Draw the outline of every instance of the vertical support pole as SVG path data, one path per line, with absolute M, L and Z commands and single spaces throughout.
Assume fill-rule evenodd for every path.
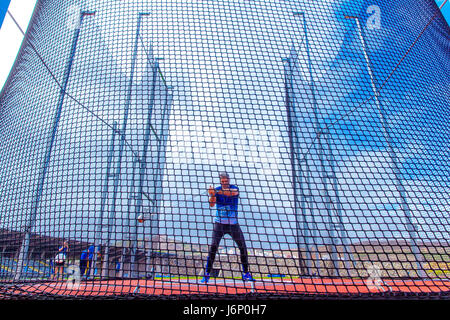
M 312 104 L 313 102 L 314 124 L 315 122 L 316 134 L 319 132 L 319 125 L 317 111 L 317 104 L 315 94 L 314 82 L 313 78 L 311 60 L 310 53 L 309 40 L 306 21 L 305 12 L 294 12 L 294 17 L 298 16 L 302 17 L 303 21 L 303 30 L 305 41 L 305 45 L 307 54 L 308 66 L 308 71 L 310 78 L 310 86 L 313 99 Z M 310 198 L 313 196 L 310 187 L 310 180 L 308 179 L 307 183 L 309 192 L 309 200 L 306 199 L 306 196 L 303 197 L 305 203 L 311 204 L 312 199 Z M 308 233 L 310 234 L 309 224 L 307 221 L 307 215 L 306 204 L 303 208 L 304 212 L 305 222 Z M 311 178 L 311 173 L 307 162 L 307 158 L 305 156 L 305 166 L 307 170 L 306 175 Z M 318 274 L 320 274 L 320 269 L 317 260 L 314 264 L 317 268 Z M 311 211 L 313 210 L 310 205 L 310 210 L 312 217 L 313 221 L 315 221 L 314 213 Z M 317 243 L 313 241 L 316 248 L 316 260 L 318 259 Z M 313 239 L 316 239 L 316 228 L 314 228 L 314 234 Z M 312 262 L 312 258 L 311 254 L 308 260 Z M 319 145 L 320 143 L 320 135 L 319 137 Z M 313 227 L 316 227 L 315 222 Z M 313 200 L 313 205 L 315 204 Z
M 331 148 L 331 142 L 326 143 L 329 147 L 328 154 L 329 152 L 330 157 L 329 161 L 331 161 L 332 178 L 333 180 L 332 182 L 336 200 L 336 211 L 338 220 L 338 224 L 340 231 L 340 236 L 343 247 L 344 255 L 344 260 L 346 268 L 348 272 L 348 276 L 350 276 L 349 270 L 351 269 L 350 263 L 351 261 L 354 269 L 357 267 L 354 263 L 354 258 L 351 252 L 349 252 L 348 234 L 347 234 L 342 218 L 342 204 L 340 200 L 339 193 L 338 182 L 336 174 L 334 165 L 335 161 Z M 330 135 L 327 131 L 325 135 L 327 139 L 330 139 Z
M 387 144 L 389 156 L 390 156 L 393 167 L 394 174 L 396 182 L 396 186 L 401 198 L 401 206 L 407 220 L 407 227 L 411 242 L 411 250 L 416 259 L 417 271 L 420 277 L 425 277 L 426 275 L 422 265 L 423 257 L 417 243 L 418 236 L 415 224 L 413 223 L 409 206 L 407 202 L 406 192 L 401 179 L 401 175 L 396 154 L 392 146 L 392 139 L 387 129 L 387 122 L 384 115 L 382 106 L 379 100 L 379 93 L 375 84 L 375 79 L 371 67 L 371 65 L 362 31 L 361 25 L 358 17 L 352 16 L 345 16 L 345 19 L 352 19 L 356 21 L 358 36 L 360 40 L 368 73 L 371 81 L 371 86 L 374 93 L 374 97 L 378 112 L 379 119 L 383 129 L 383 134 Z
M 299 183 L 302 187 L 304 183 L 308 194 L 306 194 L 305 188 L 301 188 L 302 191 L 301 204 L 302 215 L 304 220 L 303 223 L 303 229 L 307 231 L 304 235 L 307 251 L 306 266 L 308 271 L 307 275 L 312 275 L 314 274 L 311 268 L 312 263 L 314 268 L 316 264 L 312 257 L 312 251 L 313 246 L 311 243 L 311 237 L 314 239 L 316 236 L 316 226 L 313 214 L 312 217 L 312 223 L 314 227 L 312 232 L 311 230 L 310 223 L 307 218 L 308 208 L 310 205 L 310 199 L 311 195 L 309 177 L 310 176 L 307 156 L 306 155 L 302 162 L 304 163 L 305 169 L 301 169 L 302 173 L 299 178 L 300 179 Z M 304 164 L 299 163 L 300 168 Z M 309 208 L 309 212 L 311 212 L 311 208 Z M 317 259 L 317 252 L 316 254 L 316 261 Z M 305 181 L 303 182 L 303 177 Z
M 308 71 L 310 78 L 310 88 L 312 96 L 313 112 L 319 151 L 319 157 L 320 165 L 322 170 L 321 179 L 324 189 L 326 193 L 325 197 L 327 200 L 326 206 L 326 210 L 328 213 L 329 220 L 331 220 L 331 210 L 330 206 L 328 193 L 327 186 L 324 175 L 327 175 L 324 171 L 323 152 L 322 139 L 321 135 L 321 131 L 318 114 L 318 110 L 316 96 L 315 84 L 313 76 L 312 68 L 312 64 L 310 51 L 308 31 L 307 26 L 305 14 L 304 12 L 294 12 L 294 16 L 301 16 L 303 21 L 303 27 L 305 38 L 305 43 L 307 58 L 308 67 Z M 331 223 L 329 223 L 330 238 L 334 241 L 333 227 Z M 333 242 L 332 251 L 334 256 L 336 256 L 334 243 Z
M 19 252 L 17 265 L 14 278 L 16 281 L 21 278 L 23 269 L 27 264 L 31 233 L 35 224 L 36 217 L 43 191 L 47 172 L 50 165 L 51 154 L 56 137 L 56 135 L 60 120 L 65 96 L 75 55 L 83 18 L 86 16 L 95 14 L 95 12 L 89 12 L 85 11 L 80 13 L 80 22 L 77 28 L 75 28 L 68 62 L 66 66 L 59 98 L 53 122 L 51 135 L 47 143 L 46 152 L 44 158 L 43 167 L 38 179 L 38 184 L 32 204 L 31 212 L 24 231 L 25 235 Z
M 299 217 L 297 181 L 298 179 L 297 164 L 301 170 L 301 163 L 298 163 L 298 158 L 294 143 L 295 133 L 295 125 L 292 120 L 294 116 L 292 110 L 293 109 L 291 93 L 293 89 L 292 78 L 292 58 L 288 58 L 283 60 L 287 62 L 285 66 L 285 102 L 287 115 L 289 140 L 291 157 L 292 183 L 294 195 L 294 213 L 296 220 L 296 226 L 297 232 L 296 241 L 299 263 L 299 273 L 302 275 L 309 275 L 310 271 L 305 264 L 302 255 L 300 243 L 300 233 L 299 235 L 300 226 Z M 309 261 L 309 246 L 307 246 L 307 261 Z M 303 214 L 304 213 L 303 208 L 300 208 Z M 306 223 L 306 217 L 302 216 L 305 220 Z M 302 237 L 306 237 L 303 233 Z M 300 188 L 301 186 L 301 180 L 300 182 Z M 301 190 L 302 194 L 303 190 Z
M 103 225 L 103 220 L 106 204 L 108 193 L 109 179 L 111 176 L 111 170 L 112 162 L 115 146 L 115 141 L 118 130 L 118 123 L 115 121 L 113 125 L 107 160 L 107 165 L 102 194 L 101 201 L 100 213 L 99 218 L 96 219 L 96 230 L 94 242 L 95 246 L 93 265 L 97 267 L 98 273 L 101 277 L 103 268 L 102 266 L 97 266 L 97 255 L 101 250 L 99 245 L 103 245 L 103 233 L 101 229 Z
M 146 174 L 147 166 L 147 158 L 148 148 L 150 143 L 151 123 L 155 99 L 155 91 L 156 87 L 157 75 L 159 69 L 159 65 L 158 58 L 156 58 L 152 70 L 152 86 L 150 98 L 147 115 L 147 119 L 144 137 L 142 156 L 140 156 L 139 163 L 139 177 L 137 190 L 136 195 L 135 213 L 135 217 L 132 217 L 133 223 L 134 225 L 137 218 L 141 213 L 142 208 L 144 187 L 144 182 Z M 131 246 L 132 255 L 134 255 L 136 247 L 136 242 L 135 233 L 132 233 Z M 160 137 L 156 136 L 156 138 L 159 142 Z M 134 274 L 134 262 L 132 268 Z
M 156 230 L 159 240 L 159 220 L 160 208 L 159 204 L 161 199 L 162 193 L 162 172 L 164 164 L 161 164 L 161 160 L 162 156 L 161 154 L 165 144 L 167 135 L 164 131 L 167 130 L 168 123 L 170 110 L 169 109 L 172 103 L 173 94 L 172 92 L 173 86 L 165 86 L 165 103 L 163 109 L 163 114 L 161 120 L 161 128 L 158 137 L 156 160 L 157 162 L 156 168 L 156 172 L 153 172 L 153 184 L 154 190 L 153 192 L 155 196 L 154 200 L 152 203 L 152 208 L 151 213 L 156 216 L 156 219 L 152 219 L 150 216 L 150 237 L 149 250 L 147 264 L 149 267 L 151 264 L 151 253 L 153 249 L 152 236 Z M 161 244 L 160 240 L 158 243 L 159 247 Z M 160 251 L 160 247 L 156 250 Z
M 294 15 L 303 17 L 303 26 L 305 37 L 305 42 L 308 64 L 308 70 L 310 78 L 310 85 L 312 94 L 314 118 L 316 127 L 316 136 L 317 136 L 319 152 L 318 153 L 321 170 L 321 179 L 325 193 L 324 197 L 326 201 L 325 207 L 328 215 L 328 222 L 329 236 L 331 240 L 331 257 L 334 270 L 339 276 L 339 266 L 335 229 L 337 225 L 333 220 L 333 203 L 328 186 L 330 185 L 334 188 L 333 192 L 338 200 L 336 210 L 339 220 L 338 224 L 340 228 L 344 229 L 341 219 L 340 202 L 338 198 L 338 193 L 335 173 L 334 162 L 332 159 L 332 153 L 329 138 L 329 132 L 323 133 L 319 122 L 317 103 L 315 92 L 315 84 L 313 75 L 308 33 L 305 12 L 295 12 Z M 329 156 L 328 160 L 325 159 L 325 149 L 323 143 L 324 141 L 328 144 Z M 342 240 L 345 247 L 346 245 L 346 239 L 344 236 Z M 330 174 L 327 170 L 326 165 L 330 166 Z M 331 182 L 330 181 L 333 176 L 335 181 Z M 343 250 L 347 251 L 347 247 Z
M 137 251 L 137 221 L 138 215 L 135 214 L 135 210 L 136 208 L 135 203 L 136 199 L 135 184 L 136 178 L 137 166 L 140 162 L 140 160 L 137 156 L 133 161 L 132 176 L 132 184 L 129 193 L 127 206 L 129 211 L 129 221 L 132 223 L 129 225 L 130 229 L 131 240 L 130 247 L 130 277 L 136 277 L 136 267 L 135 267 Z
M 135 39 L 132 59 L 131 64 L 131 68 L 125 105 L 122 127 L 120 131 L 121 139 L 120 138 L 119 152 L 113 190 L 113 195 L 111 208 L 107 220 L 107 235 L 104 259 L 103 277 L 107 276 L 109 261 L 109 248 L 112 229 L 112 222 L 115 222 L 116 210 L 116 205 L 121 173 L 122 160 L 126 137 L 126 131 L 132 92 L 133 81 L 138 51 L 138 47 L 140 32 L 141 21 L 143 16 L 149 13 L 139 13 L 138 17 L 137 28 Z

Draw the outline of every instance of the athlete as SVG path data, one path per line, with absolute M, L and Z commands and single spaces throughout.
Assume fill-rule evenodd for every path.
M 92 244 L 88 249 L 83 250 L 80 256 L 80 275 L 84 278 L 89 279 L 90 273 L 92 268 L 92 264 L 94 255 L 95 248 Z
M 67 257 L 69 246 L 67 241 L 64 241 L 63 245 L 58 248 L 58 251 L 55 257 L 54 264 L 54 270 L 55 272 L 54 277 L 58 280 L 62 279 L 64 276 L 64 268 Z
M 237 245 L 240 251 L 240 255 L 243 271 L 242 279 L 245 281 L 254 281 L 254 280 L 249 271 L 248 260 L 248 255 L 244 237 L 238 222 L 238 214 L 239 188 L 234 185 L 230 185 L 230 179 L 228 174 L 224 172 L 219 174 L 221 186 L 214 188 L 211 185 L 208 191 L 209 195 L 209 203 L 211 208 L 216 206 L 216 214 L 212 237 L 212 242 L 210 246 L 204 276 L 201 282 L 204 283 L 208 283 L 210 275 L 217 251 L 221 240 L 225 234 L 229 234 Z

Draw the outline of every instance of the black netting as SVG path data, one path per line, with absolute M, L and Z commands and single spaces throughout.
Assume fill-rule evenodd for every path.
M 189 1 L 167 0 L 143 1 L 67 1 L 39 0 L 18 56 L 0 97 L 0 297 L 144 298 L 223 297 L 447 297 L 450 290 L 449 215 L 450 175 L 449 164 L 450 29 L 434 1 L 343 1 Z

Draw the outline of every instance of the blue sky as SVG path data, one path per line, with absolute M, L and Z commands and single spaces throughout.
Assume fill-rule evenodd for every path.
M 448 23 L 450 24 L 450 3 L 448 3 L 443 6 L 442 11 L 443 14 Z M 444 3 L 445 0 L 436 0 L 437 5 L 440 6 Z
M 0 31 L 0 43 L 8 43 L 8 46 L 4 46 L 0 53 L 0 89 L 2 88 L 5 82 L 13 64 L 23 38 L 17 27 L 13 24 L 10 17 L 6 16 L 4 23 Z M 16 19 L 21 26 L 23 30 L 26 30 L 27 26 L 37 0 L 11 0 L 9 7 L 10 12 L 14 15 Z M 442 12 L 446 20 L 450 25 L 450 2 L 442 7 Z M 441 6 L 445 0 L 435 0 L 438 6 Z

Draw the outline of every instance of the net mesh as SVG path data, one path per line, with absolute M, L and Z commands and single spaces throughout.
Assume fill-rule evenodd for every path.
M 153 297 L 157 299 L 182 296 L 197 297 L 275 297 L 304 296 L 319 297 L 368 296 L 448 296 L 450 288 L 449 249 L 449 123 L 450 29 L 434 1 L 285 1 L 180 1 L 176 0 L 134 1 L 69 1 L 39 0 L 15 63 L 0 97 L 1 188 L 0 193 L 0 297 Z M 228 180 L 218 175 L 226 171 Z

